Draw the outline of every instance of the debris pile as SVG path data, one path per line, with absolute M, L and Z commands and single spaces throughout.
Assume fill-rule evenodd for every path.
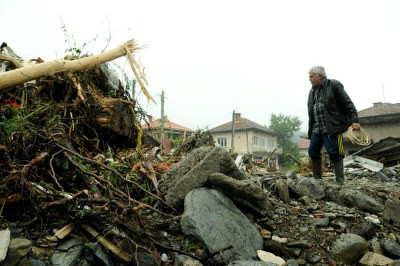
M 134 252 L 128 253 L 115 244 L 124 239 L 129 247 L 137 251 L 147 250 L 151 254 L 151 244 L 138 245 L 130 238 L 137 238 L 143 224 L 155 214 L 166 218 L 174 216 L 162 212 L 164 207 L 171 211 L 157 194 L 156 169 L 160 162 L 152 150 L 145 147 L 150 136 L 144 136 L 139 121 L 146 115 L 128 93 L 121 83 L 113 84 L 109 78 L 110 68 L 105 64 L 84 65 L 84 68 L 72 71 L 61 71 L 55 74 L 35 75 L 14 82 L 9 73 L 32 73 L 31 68 L 39 69 L 43 63 L 28 65 L 13 55 L 12 50 L 3 43 L 0 61 L 3 71 L 0 75 L 0 211 L 2 229 L 9 228 L 13 238 L 15 231 L 24 230 L 17 235 L 33 241 L 33 245 L 41 250 L 52 250 L 73 231 L 87 238 L 85 242 L 98 242 L 105 246 L 119 259 L 126 262 L 132 261 Z M 135 44 L 129 42 L 122 46 L 126 54 L 131 56 L 127 46 Z M 91 56 L 80 59 L 71 60 L 71 64 L 89 58 Z M 70 64 L 69 60 L 60 60 L 66 65 Z M 153 207 L 156 202 L 161 204 L 159 208 Z
M 224 148 L 216 147 L 209 132 L 199 131 L 169 154 L 159 149 L 159 143 L 142 133 L 139 122 L 147 116 L 127 92 L 128 88 L 110 75 L 110 69 L 105 65 L 93 64 L 77 70 L 42 75 L 28 82 L 24 79 L 18 84 L 3 86 L 1 75 L 20 69 L 23 74 L 24 62 L 2 46 L 0 87 L 0 265 L 338 265 L 398 265 L 400 256 L 400 165 L 387 166 L 357 155 L 348 159 L 344 186 L 335 186 L 335 177 L 326 172 L 322 181 L 309 178 L 309 166 L 299 166 L 300 174 L 293 171 L 285 173 L 273 171 L 266 165 L 254 165 L 245 156 L 235 161 Z M 131 59 L 136 78 L 142 79 L 135 62 Z M 128 57 L 132 52 L 123 46 Z

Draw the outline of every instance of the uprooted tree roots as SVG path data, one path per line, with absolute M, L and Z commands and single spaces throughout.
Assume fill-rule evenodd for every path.
M 152 152 L 145 148 L 140 148 L 143 137 L 138 119 L 145 115 L 120 85 L 118 89 L 109 86 L 101 67 L 92 67 L 88 70 L 72 73 L 64 73 L 43 77 L 33 83 L 13 87 L 0 94 L 1 107 L 0 112 L 0 214 L 10 222 L 19 222 L 27 227 L 27 232 L 40 231 L 28 237 L 40 243 L 47 237 L 54 234 L 52 230 L 71 224 L 91 241 L 98 241 L 109 248 L 116 256 L 125 261 L 133 260 L 131 255 L 125 253 L 113 244 L 119 238 L 123 239 L 136 249 L 141 248 L 151 252 L 155 245 L 156 236 L 149 227 L 162 226 L 163 222 L 173 219 L 176 212 L 165 205 L 156 188 L 153 177 L 160 174 L 152 166 L 156 157 L 147 155 Z M 110 234 L 114 227 L 120 228 L 125 234 Z

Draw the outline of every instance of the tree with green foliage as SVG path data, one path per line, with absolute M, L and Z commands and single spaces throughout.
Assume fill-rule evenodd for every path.
M 282 148 L 282 154 L 278 156 L 279 164 L 285 167 L 291 166 L 295 163 L 293 159 L 290 158 L 288 154 L 292 156 L 297 159 L 300 159 L 301 157 L 300 151 L 292 140 L 295 133 L 299 131 L 302 123 L 297 116 L 289 116 L 281 114 L 275 115 L 277 114 L 271 114 L 270 123 L 269 128 L 278 134 L 277 138 L 278 146 Z

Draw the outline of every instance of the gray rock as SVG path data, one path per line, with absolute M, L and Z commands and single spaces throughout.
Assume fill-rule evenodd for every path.
M 219 191 L 203 188 L 199 188 L 188 193 L 185 199 L 185 210 L 181 219 L 181 226 L 182 230 L 185 234 L 193 237 L 204 243 L 210 253 L 219 252 L 222 259 L 225 263 L 235 260 L 245 260 L 252 259 L 257 257 L 257 250 L 262 249 L 263 245 L 263 241 L 261 236 L 255 227 L 244 214 L 239 211 L 232 201 Z M 229 249 L 225 249 L 231 246 L 233 246 Z
M 325 217 L 329 218 L 330 221 L 334 220 L 335 218 L 336 220 L 336 214 L 332 213 L 324 213 Z
M 313 256 L 308 260 L 314 264 L 320 261 L 321 260 L 321 256 L 317 255 L 315 255 Z
M 351 234 L 342 234 L 335 242 L 332 247 L 331 254 L 338 260 L 343 263 L 348 264 L 353 264 L 357 262 L 368 250 L 368 244 L 366 240 L 359 235 Z
M 233 160 L 225 149 L 221 147 L 215 147 L 211 149 L 208 147 L 204 147 L 192 151 L 189 155 L 173 166 L 173 168 L 162 176 L 159 183 L 159 188 L 161 192 L 166 192 L 165 197 L 166 202 L 168 205 L 178 209 L 183 206 L 184 199 L 187 193 L 196 188 L 200 188 L 207 182 L 210 175 L 218 172 L 239 180 L 245 179 L 245 175 L 238 169 Z
M 288 183 L 289 196 L 292 198 L 297 199 L 301 197 L 302 195 L 297 191 L 296 186 L 293 182 L 289 182 L 291 183 Z
M 383 207 L 374 199 L 367 195 L 359 191 L 348 189 L 344 189 L 342 190 L 341 190 L 337 199 L 339 201 L 343 204 L 350 207 L 355 207 L 362 211 L 377 214 L 383 211 Z
M 21 262 L 20 265 L 23 266 L 46 266 L 46 263 L 40 260 L 29 258 L 31 259 L 27 259 L 26 262 Z
M 380 254 L 371 252 L 367 252 L 361 259 L 359 262 L 359 265 L 362 266 L 381 266 L 390 265 L 393 261 L 393 260 L 384 256 Z
M 310 247 L 311 243 L 310 243 L 306 240 L 298 240 L 300 241 L 296 241 L 288 243 L 287 244 L 288 247 L 299 248 L 306 248 Z
M 381 245 L 385 253 L 386 254 L 390 257 L 395 259 L 400 258 L 400 246 L 397 242 L 397 241 L 389 239 L 382 239 L 381 241 Z
M 396 223 L 400 223 L 400 200 L 398 199 L 387 199 L 385 203 L 384 210 L 384 219 L 387 221 Z
M 287 181 L 283 179 L 278 179 L 276 182 L 276 186 L 277 192 L 279 199 L 286 203 L 289 203 L 290 200 L 289 195 L 289 191 Z
M 175 257 L 174 266 L 203 266 L 203 264 L 199 261 L 192 258 L 186 255 L 176 255 Z
M 356 225 L 352 232 L 353 233 L 359 235 L 364 238 L 368 240 L 372 239 L 375 235 L 377 230 L 375 225 L 369 222 L 364 221 L 364 222 L 359 225 Z
M 384 255 L 384 251 L 381 244 L 379 239 L 375 237 L 376 238 L 371 239 L 369 242 L 369 250 L 373 252 L 373 253 L 377 253 L 383 255 Z
M 159 266 L 160 264 L 154 255 L 150 253 L 144 252 L 137 252 L 137 261 L 138 263 L 136 264 L 136 260 L 133 260 L 133 265 L 138 265 L 139 266 L 143 265 L 150 266 Z M 134 252 L 136 251 L 132 251 Z M 136 253 L 132 253 L 134 254 Z
M 135 265 L 157 266 L 160 265 L 160 260 L 159 255 L 157 252 L 157 257 L 155 254 L 147 252 L 141 250 L 137 251 L 135 247 L 133 246 L 131 242 L 126 239 L 121 239 L 121 240 L 117 242 L 117 245 L 124 251 L 130 254 L 135 254 L 135 258 L 132 260 L 132 264 Z
M 389 265 L 392 266 L 400 266 L 400 260 L 395 260 Z
M 210 176 L 209 181 L 210 185 L 215 189 L 222 191 L 234 202 L 239 206 L 245 206 L 265 216 L 268 212 L 272 212 L 274 208 L 273 207 L 268 198 L 268 194 L 262 189 L 252 184 L 247 183 L 243 181 L 234 179 L 230 177 L 220 173 L 215 173 Z
M 301 196 L 303 197 L 299 198 L 299 201 L 305 205 L 309 205 L 313 202 L 313 198 L 312 200 L 309 196 Z
M 290 171 L 286 172 L 285 177 L 288 179 L 297 179 L 297 175 L 295 171 L 293 170 L 288 170 Z
M 300 265 L 305 265 L 308 263 L 304 260 L 306 259 L 299 258 L 301 259 L 296 259 L 297 263 Z
M 270 240 L 265 240 L 263 250 L 266 250 L 278 256 L 285 256 L 289 255 L 289 251 L 288 250 L 285 246 L 280 243 L 276 241 Z
M 307 196 L 313 199 L 322 199 L 325 195 L 325 190 L 323 181 L 312 178 L 303 178 L 297 183 L 296 188 L 297 192 L 301 195 L 303 196 Z
M 278 264 L 269 262 L 258 261 L 252 260 L 237 260 L 229 263 L 228 266 L 278 266 Z
M 51 261 L 52 265 L 63 266 L 75 266 L 83 250 L 83 241 L 79 239 L 73 238 L 72 239 L 68 240 L 58 247 L 56 251 L 52 254 Z
M 330 221 L 328 217 L 327 219 L 326 217 L 324 218 L 314 218 L 313 221 L 315 226 L 318 227 L 326 227 L 328 226 Z
M 93 247 L 93 251 L 94 257 L 95 255 L 97 259 L 102 262 L 102 265 L 107 266 L 112 266 L 113 264 L 111 259 L 101 244 L 97 244 Z
M 2 264 L 2 265 L 13 266 L 18 264 L 22 257 L 24 257 L 31 250 L 32 246 L 32 241 L 31 241 L 27 239 L 19 238 L 15 238 L 10 240 L 7 257 L 6 258 Z
M 304 233 L 309 231 L 309 228 L 307 227 L 300 227 L 299 230 L 300 232 Z
M 198 164 L 201 161 L 212 151 L 213 147 L 202 147 L 194 150 L 181 160 L 177 163 L 172 165 L 171 169 L 162 175 L 161 179 L 159 180 L 158 187 L 161 192 L 167 192 L 171 186 Z
M 294 259 L 290 259 L 286 261 L 287 265 L 288 266 L 298 266 L 299 265 L 297 261 Z
M 7 253 L 10 241 L 10 231 L 9 229 L 5 229 L 5 230 L 0 231 L 0 263 L 1 263 L 5 260 Z

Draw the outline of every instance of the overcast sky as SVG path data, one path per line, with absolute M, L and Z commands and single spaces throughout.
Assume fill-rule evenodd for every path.
M 140 58 L 146 69 L 150 94 L 157 100 L 157 104 L 147 104 L 142 95 L 138 96 L 142 108 L 155 117 L 160 117 L 160 92 L 165 91 L 165 113 L 171 121 L 193 129 L 212 128 L 231 120 L 233 109 L 252 121 L 268 126 L 271 113 L 298 116 L 303 122 L 302 128 L 306 129 L 307 119 L 306 101 L 309 89 L 308 72 L 311 66 L 320 65 L 325 67 L 328 77 L 340 80 L 359 111 L 371 107 L 374 102 L 400 103 L 400 1 L 392 0 L 207 0 L 196 1 L 184 0 L 107 1 L 0 0 L 0 42 L 6 42 L 18 54 L 26 59 L 40 57 L 46 61 L 64 57 L 67 46 L 62 28 L 62 20 L 66 27 L 68 35 L 74 37 L 78 47 L 88 42 L 87 50 L 95 55 L 105 48 L 110 35 L 111 41 L 108 47 L 112 48 L 132 38 L 145 47 L 140 53 Z M 129 65 L 124 58 L 117 62 L 124 67 Z M 97 36 L 96 42 L 91 41 Z

